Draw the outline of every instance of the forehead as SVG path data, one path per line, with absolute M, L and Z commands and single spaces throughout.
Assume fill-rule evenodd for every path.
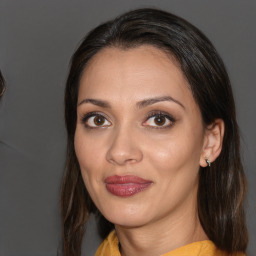
M 111 47 L 102 50 L 91 59 L 83 73 L 81 78 L 79 92 L 79 99 L 85 97 L 94 97 L 116 101 L 118 97 L 123 103 L 132 100 L 140 100 L 147 97 L 164 96 L 168 95 L 174 97 L 178 100 L 183 101 L 185 105 L 195 104 L 189 85 L 182 72 L 177 61 L 170 55 L 152 46 L 144 46 L 146 45 L 130 49 L 123 49 Z

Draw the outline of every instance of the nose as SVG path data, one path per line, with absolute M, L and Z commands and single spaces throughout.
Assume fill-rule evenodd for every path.
M 140 162 L 143 158 L 143 154 L 140 148 L 139 137 L 138 133 L 137 135 L 130 129 L 125 128 L 123 129 L 118 129 L 118 131 L 115 131 L 111 140 L 110 146 L 108 150 L 106 155 L 107 161 L 113 164 L 117 165 L 121 165 L 132 164 Z

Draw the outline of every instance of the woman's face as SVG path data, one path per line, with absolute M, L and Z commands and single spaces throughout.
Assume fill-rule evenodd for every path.
M 77 125 L 75 135 L 75 149 L 85 184 L 92 199 L 99 210 L 107 219 L 115 224 L 129 227 L 145 225 L 161 220 L 175 218 L 188 211 L 195 212 L 197 195 L 199 163 L 203 156 L 204 136 L 203 124 L 199 108 L 194 100 L 188 84 L 175 60 L 162 51 L 152 46 L 141 46 L 133 49 L 124 50 L 116 48 L 106 48 L 93 57 L 82 76 L 79 89 L 77 113 Z

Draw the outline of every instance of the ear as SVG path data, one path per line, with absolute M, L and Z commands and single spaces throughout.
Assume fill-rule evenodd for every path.
M 222 119 L 216 119 L 211 125 L 207 126 L 205 130 L 204 141 L 202 152 L 200 158 L 200 166 L 203 167 L 209 166 L 206 160 L 209 160 L 212 164 L 219 155 L 222 149 L 222 145 L 223 141 L 225 127 L 224 122 Z

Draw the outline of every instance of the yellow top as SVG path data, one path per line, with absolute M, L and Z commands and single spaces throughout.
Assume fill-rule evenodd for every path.
M 224 251 L 217 249 L 213 242 L 209 240 L 205 240 L 203 241 L 195 242 L 176 249 L 170 252 L 164 254 L 161 256 L 228 256 L 228 253 Z M 96 252 L 95 256 L 121 256 L 121 255 L 119 251 L 119 245 L 118 247 L 119 242 L 117 237 L 115 231 L 112 231 L 108 236 L 101 244 L 97 251 Z M 243 253 L 239 253 L 235 255 L 238 256 L 245 256 L 245 254 Z

